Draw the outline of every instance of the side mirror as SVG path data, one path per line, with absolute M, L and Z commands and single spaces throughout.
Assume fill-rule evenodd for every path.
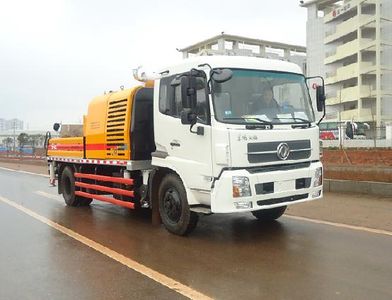
M 58 123 L 54 123 L 53 128 L 53 130 L 57 132 L 60 128 L 60 124 Z
M 192 110 L 188 108 L 189 109 L 183 109 L 181 112 L 181 123 L 185 125 L 189 125 L 193 126 L 197 121 L 197 116 Z
M 321 112 L 324 110 L 326 97 L 325 94 L 325 89 L 323 85 L 321 86 L 317 86 L 316 91 L 317 109 L 320 113 Z
M 197 100 L 196 77 L 191 74 L 190 75 L 182 76 L 180 85 L 181 85 L 181 95 L 182 105 L 184 109 L 192 109 L 196 108 Z
M 212 72 L 211 76 L 212 80 L 213 80 L 218 83 L 222 83 L 227 81 L 231 79 L 233 75 L 233 72 L 229 69 L 217 69 L 210 71 Z

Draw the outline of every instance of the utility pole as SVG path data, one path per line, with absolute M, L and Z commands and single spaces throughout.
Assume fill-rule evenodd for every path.
M 16 150 L 16 119 L 13 119 L 13 151 L 15 154 Z
M 341 95 L 342 91 L 342 87 L 340 84 L 339 91 L 339 113 L 338 124 L 338 128 L 339 134 L 338 132 L 339 142 L 339 149 L 341 149 L 343 148 L 342 133 L 341 115 L 342 109 L 342 97 Z

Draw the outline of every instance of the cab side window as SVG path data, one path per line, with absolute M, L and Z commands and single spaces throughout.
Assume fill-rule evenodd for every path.
M 174 116 L 176 108 L 174 98 L 174 89 L 170 84 L 172 80 L 173 80 L 175 76 L 170 76 L 168 77 L 162 78 L 160 82 L 159 101 L 159 108 L 160 112 L 167 115 Z
M 172 75 L 161 79 L 160 84 L 159 107 L 160 112 L 167 115 L 178 118 L 181 118 L 181 112 L 183 109 L 181 98 L 181 87 L 179 86 L 174 87 L 170 85 L 176 75 Z M 206 79 L 202 77 L 197 77 L 197 111 L 198 121 L 204 124 L 209 124 L 209 112 L 208 99 L 206 91 Z
M 206 91 L 207 83 L 205 78 L 201 77 L 197 77 L 197 87 L 196 85 L 197 93 L 197 115 L 200 122 L 204 124 L 209 124 L 209 112 L 208 95 Z

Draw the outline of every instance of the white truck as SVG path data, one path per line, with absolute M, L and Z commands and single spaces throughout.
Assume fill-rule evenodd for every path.
M 134 198 L 119 198 L 111 203 L 133 202 L 136 207 L 152 208 L 160 217 L 167 230 L 175 234 L 184 235 L 192 231 L 197 226 L 198 214 L 249 212 L 262 221 L 280 218 L 288 205 L 322 198 L 322 184 L 323 172 L 320 157 L 319 132 L 307 84 L 307 80 L 297 65 L 283 61 L 248 57 L 200 56 L 182 61 L 161 71 L 159 78 L 154 80 L 153 89 L 149 96 L 152 103 L 151 117 L 144 118 L 145 128 L 152 128 L 152 137 L 146 131 L 145 140 L 153 141 L 154 146 L 145 148 L 148 153 L 141 159 L 127 158 L 119 165 L 109 163 L 109 159 L 95 160 L 89 153 L 89 139 L 85 132 L 83 157 L 69 159 L 56 155 L 60 142 L 48 140 L 48 157 L 52 178 L 57 174 L 59 181 L 59 193 L 63 193 L 68 204 L 70 197 L 85 197 L 111 202 L 89 192 L 101 177 L 119 176 L 133 179 Z M 325 112 L 325 98 L 323 83 L 317 87 L 317 110 Z M 132 125 L 143 112 L 131 112 L 139 100 L 136 94 L 130 107 L 132 118 L 130 129 L 132 135 Z M 74 183 L 84 178 L 90 179 L 90 185 Z M 97 164 L 110 165 L 110 168 L 88 168 Z M 138 140 L 131 135 L 130 148 Z M 108 189 L 99 188 L 100 193 L 109 193 Z M 61 174 L 67 165 L 72 170 Z M 90 124 L 83 124 L 88 129 Z

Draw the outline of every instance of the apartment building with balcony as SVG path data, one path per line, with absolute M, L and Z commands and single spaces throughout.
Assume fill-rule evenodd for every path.
M 307 68 L 309 76 L 318 75 L 323 75 L 325 79 L 327 96 L 327 119 L 338 121 L 350 120 L 368 122 L 379 127 L 392 120 L 392 0 L 352 0 L 348 1 L 326 0 L 309 0 L 300 4 L 308 9 L 307 32 Z

